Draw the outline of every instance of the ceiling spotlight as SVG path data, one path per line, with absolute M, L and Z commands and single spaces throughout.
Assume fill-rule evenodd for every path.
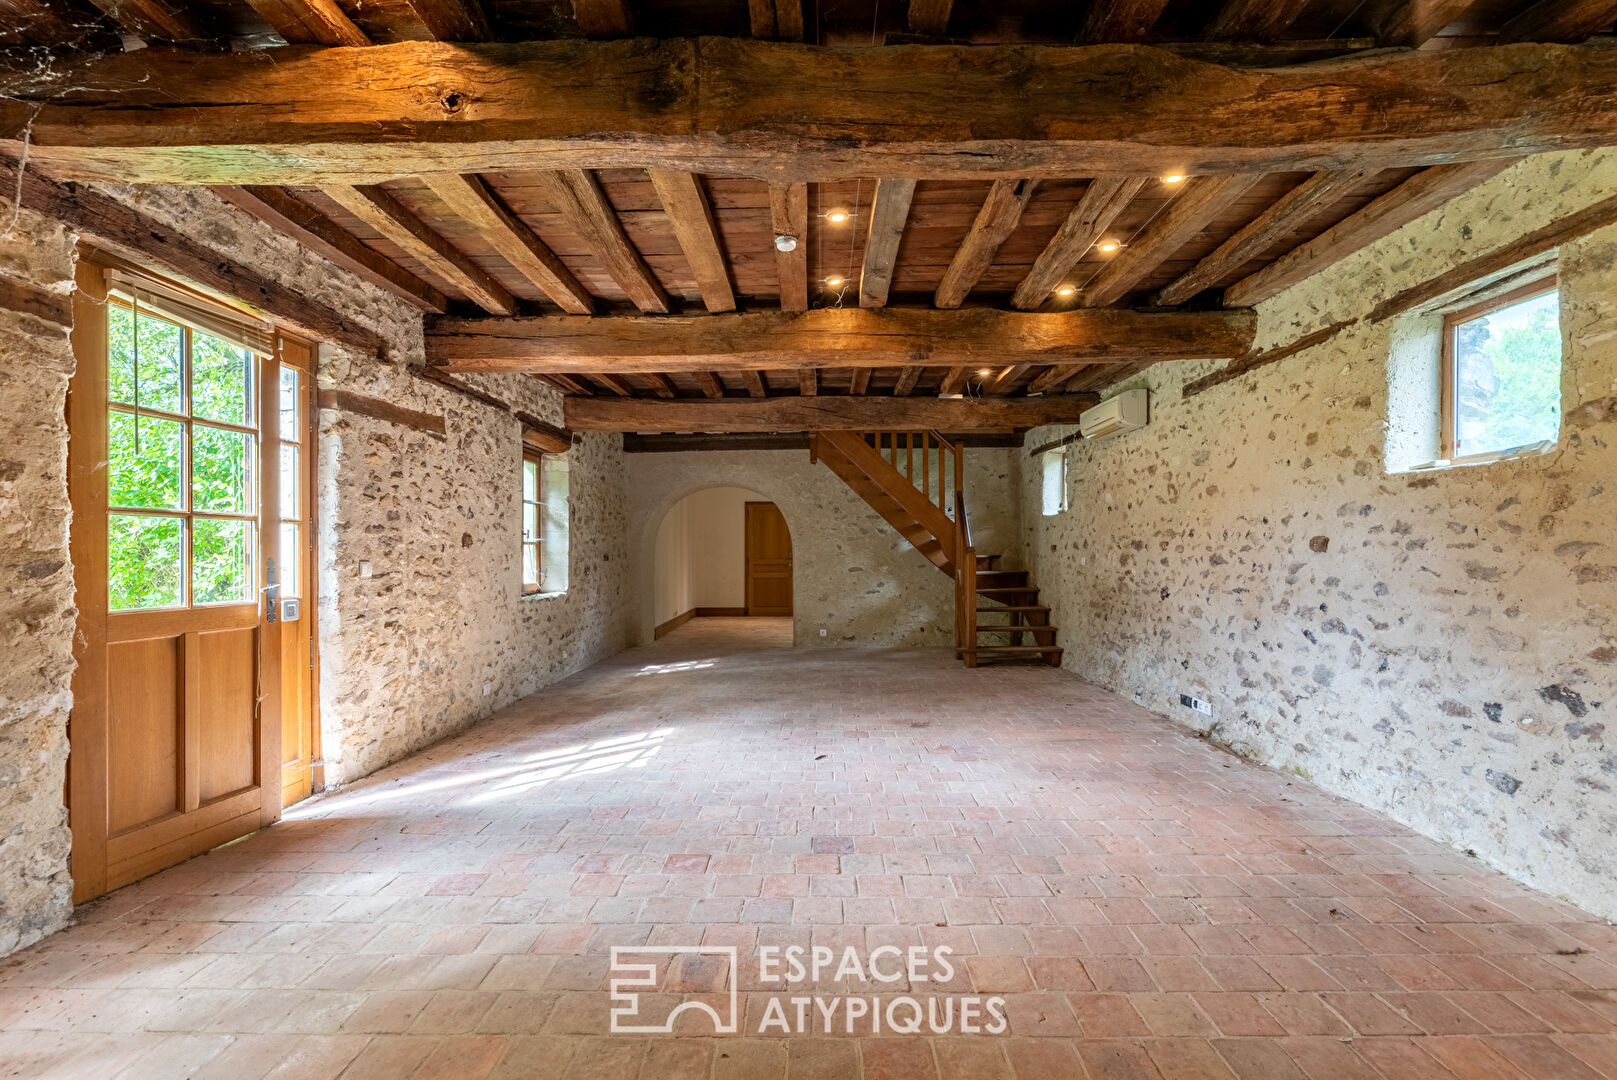
M 785 252 L 790 252 L 796 249 L 798 242 L 797 237 L 790 235 L 783 234 L 775 236 L 774 244 L 778 251 Z
M 839 208 L 829 211 L 826 215 L 827 220 L 834 224 L 841 224 L 847 222 L 851 216 L 848 211 Z
M 1119 249 L 1121 245 L 1117 241 L 1108 239 L 1103 241 L 1097 245 L 1097 250 L 1103 253 L 1108 254 L 1113 253 Z
M 1064 298 L 1073 296 L 1076 291 L 1075 287 L 1069 285 L 1065 285 L 1057 289 L 1057 295 Z
M 993 374 L 993 370 L 989 368 L 979 369 L 977 374 L 982 377 L 987 377 Z
M 825 284 L 831 288 L 840 288 L 844 283 L 844 279 L 839 276 L 833 276 L 826 279 Z
M 1185 180 L 1186 176 L 1182 174 L 1175 173 L 1166 175 L 1161 178 L 1163 183 L 1168 184 L 1178 184 Z

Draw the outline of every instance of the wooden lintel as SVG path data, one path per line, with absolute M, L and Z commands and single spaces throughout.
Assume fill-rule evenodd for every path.
M 522 436 L 524 443 L 544 452 L 554 454 L 564 454 L 571 448 L 574 438 L 574 433 L 566 428 L 555 425 L 520 410 L 514 410 L 514 415 L 522 425 Z
M 106 54 L 77 68 L 69 89 L 29 69 L 0 73 L 0 146 L 19 155 L 26 136 L 32 160 L 56 176 L 134 182 L 360 185 L 427 173 L 653 167 L 790 182 L 851 178 L 1053 177 L 1278 171 L 1425 165 L 1617 144 L 1617 51 L 1598 46 L 1525 43 L 1485 48 L 1397 51 L 1282 68 L 1228 68 L 1140 44 L 1080 46 L 902 46 L 852 51 L 788 43 L 710 37 L 507 43 L 400 42 L 361 48 L 302 46 L 219 54 L 158 50 Z
M 626 432 L 623 437 L 624 453 L 652 453 L 718 451 L 805 450 L 809 448 L 811 436 L 808 432 L 786 433 L 746 433 L 645 434 Z M 970 431 L 945 433 L 944 437 L 954 444 L 970 448 L 1009 448 L 1023 446 L 1025 435 L 1019 432 Z
M 1099 400 L 1092 394 L 1064 394 L 1025 398 L 956 398 L 861 396 L 786 396 L 763 399 L 685 400 L 570 398 L 565 400 L 566 422 L 571 429 L 637 432 L 765 432 L 831 430 L 947 430 L 952 431 L 1025 429 L 1053 423 L 1076 423 L 1082 411 Z
M 429 362 L 457 371 L 604 372 L 625 373 L 965 365 L 983 366 L 1022 362 L 1115 364 L 1119 356 L 1152 360 L 1235 357 L 1250 348 L 1255 322 L 1249 310 L 1140 312 L 1112 307 L 1039 313 L 973 308 L 942 310 L 911 308 L 825 308 L 801 313 L 765 311 L 718 315 L 478 318 L 438 317 L 428 321 L 426 346 Z
M 432 414 L 398 405 L 392 402 L 351 391 L 336 389 L 323 389 L 318 392 L 317 403 L 319 408 L 369 417 L 441 437 L 446 435 L 445 419 L 442 415 Z
M 4 275 L 0 275 L 0 309 L 51 323 L 62 329 L 71 329 L 73 324 L 73 299 L 71 294 L 52 292 Z

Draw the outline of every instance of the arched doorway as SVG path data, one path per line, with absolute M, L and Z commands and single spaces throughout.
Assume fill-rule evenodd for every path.
M 790 531 L 780 507 L 764 493 L 738 485 L 710 485 L 680 496 L 657 519 L 649 546 L 649 632 L 642 640 L 659 638 L 694 617 L 791 617 L 793 609 L 793 566 Z

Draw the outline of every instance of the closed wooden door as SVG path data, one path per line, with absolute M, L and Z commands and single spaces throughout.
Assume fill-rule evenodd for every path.
M 314 409 L 312 349 L 306 344 L 282 337 L 277 340 L 276 411 L 278 494 L 274 516 L 278 527 L 280 619 L 282 809 L 308 797 L 313 792 L 319 748 L 314 688 L 316 658 L 314 627 L 315 601 L 313 554 Z
M 280 397 L 281 368 L 272 345 L 253 348 L 253 334 L 230 335 L 227 322 L 208 322 L 216 334 L 174 315 L 174 307 L 143 306 L 140 290 L 110 289 L 106 270 L 81 261 L 73 336 L 78 363 L 69 396 L 71 531 L 80 629 L 70 729 L 69 802 L 75 901 L 92 898 L 276 821 L 283 796 L 283 660 L 288 651 L 275 593 L 282 563 Z
M 779 616 L 792 615 L 792 552 L 790 535 L 783 516 L 775 504 L 767 502 L 749 502 L 745 504 L 746 594 L 748 615 Z

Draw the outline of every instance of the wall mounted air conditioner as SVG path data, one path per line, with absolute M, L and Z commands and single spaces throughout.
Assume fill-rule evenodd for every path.
M 1084 439 L 1096 439 L 1144 426 L 1148 420 L 1148 390 L 1141 388 L 1123 392 L 1082 413 L 1080 417 L 1080 432 Z

